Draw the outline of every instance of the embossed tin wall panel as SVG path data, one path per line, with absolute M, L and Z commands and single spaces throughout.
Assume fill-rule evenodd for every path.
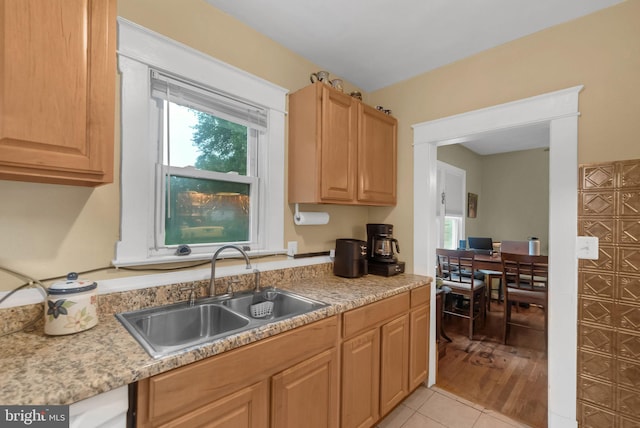
M 635 277 L 623 275 L 618 275 L 617 280 L 617 284 L 616 288 L 619 294 L 618 295 L 621 300 L 626 300 L 632 303 L 640 301 L 640 277 Z
M 583 350 L 579 355 L 578 362 L 578 368 L 584 376 L 585 375 L 598 379 L 611 382 L 615 380 L 614 360 L 609 356 Z
M 614 228 L 614 221 L 612 217 L 607 218 L 595 218 L 581 222 L 579 230 L 579 234 L 583 236 L 592 236 L 597 237 L 602 244 L 607 243 L 612 244 L 614 241 L 614 233 L 616 232 Z
M 582 203 L 582 210 L 584 214 L 598 216 L 613 215 L 615 206 L 614 201 L 614 191 L 609 192 L 584 192 L 581 196 L 580 200 Z
M 602 164 L 604 165 L 583 166 L 581 170 L 581 189 L 584 190 L 613 188 L 615 175 L 614 170 L 614 164 Z
M 614 282 L 614 276 L 609 274 L 601 273 L 581 272 L 579 284 L 580 284 L 579 292 L 582 296 L 605 297 L 613 300 L 615 291 Z M 637 285 L 640 287 L 640 283 Z M 640 288 L 637 290 L 640 292 Z
M 619 360 L 617 370 L 616 368 L 617 381 L 619 384 L 636 390 L 640 389 L 640 364 L 623 360 Z
M 580 426 L 582 428 L 594 428 L 611 427 L 615 426 L 616 416 L 614 412 L 605 410 L 585 403 L 579 403 L 578 408 L 578 414 L 582 416 Z
M 612 314 L 614 305 L 612 302 L 596 299 L 583 297 L 579 297 L 580 303 L 578 316 L 583 320 L 592 322 L 599 325 L 613 326 L 613 318 Z
M 581 348 L 604 353 L 608 355 L 612 353 L 615 342 L 614 332 L 609 328 L 600 328 L 589 325 L 586 323 L 580 322 L 578 329 L 578 344 Z
M 640 427 L 640 160 L 580 166 L 578 224 L 579 235 L 598 237 L 600 243 L 599 258 L 595 260 L 581 260 L 579 264 L 578 329 L 578 400 L 577 407 L 578 421 L 581 428 L 592 427 L 623 428 Z

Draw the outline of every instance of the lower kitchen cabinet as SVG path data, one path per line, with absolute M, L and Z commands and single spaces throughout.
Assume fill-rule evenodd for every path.
M 407 314 L 385 324 L 381 328 L 381 336 L 380 405 L 380 409 L 381 415 L 387 414 L 409 394 L 409 315 Z
M 375 328 L 344 342 L 342 346 L 342 404 L 341 427 L 371 427 L 379 417 L 380 365 L 380 333 L 379 328 Z
M 278 374 L 272 378 L 271 411 L 272 427 L 285 428 L 338 428 L 338 360 L 336 348 L 326 351 Z
M 427 378 L 428 370 L 429 306 L 430 289 L 428 285 L 353 310 L 343 314 L 343 335 L 341 381 L 342 385 L 341 428 L 369 428 L 387 414 Z
M 343 428 L 364 428 L 371 427 L 395 405 L 407 395 L 408 347 L 408 323 L 407 319 L 410 307 L 410 294 L 406 292 L 353 310 L 343 314 L 343 323 L 342 406 L 341 420 Z
M 197 428 L 201 427 L 216 428 L 268 428 L 268 381 L 266 380 L 245 388 L 186 414 L 161 426 L 166 428 L 173 427 L 182 427 Z
M 414 390 L 423 382 L 427 379 L 429 361 L 430 305 L 423 305 L 410 313 L 410 330 L 409 361 L 409 389 Z
M 428 375 L 429 307 L 430 287 L 426 285 L 344 313 L 294 329 L 140 381 L 137 385 L 136 427 L 191 427 L 260 428 L 264 427 L 283 428 L 371 428 L 423 382 Z
M 334 316 L 241 347 L 140 381 L 137 386 L 136 427 L 267 427 L 272 420 L 272 427 L 292 427 L 299 426 L 336 427 L 338 418 L 338 379 L 337 362 L 338 318 Z M 325 425 L 308 425 L 311 418 L 326 422 Z M 296 409 L 302 405 L 305 409 Z

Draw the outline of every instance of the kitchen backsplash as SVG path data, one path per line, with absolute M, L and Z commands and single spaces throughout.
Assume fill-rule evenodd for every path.
M 99 317 L 111 316 L 116 313 L 147 307 L 163 305 L 189 299 L 190 291 L 184 289 L 195 286 L 196 297 L 204 296 L 209 286 L 209 280 L 201 280 L 174 284 L 106 294 L 98 294 L 98 303 Z M 324 263 L 274 270 L 266 270 L 260 272 L 261 287 L 276 286 L 283 289 L 297 280 L 318 277 L 332 274 L 333 263 Z M 0 335 L 16 330 L 43 311 L 43 304 L 33 304 L 4 309 L 0 309 Z M 228 276 L 216 278 L 216 293 L 225 293 L 230 284 L 235 292 L 252 289 L 255 285 L 255 275 L 252 271 L 245 274 Z M 42 330 L 43 317 L 34 325 L 33 330 Z

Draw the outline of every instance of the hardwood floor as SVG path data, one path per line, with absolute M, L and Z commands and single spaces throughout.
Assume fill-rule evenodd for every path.
M 547 428 L 547 357 L 544 351 L 544 332 L 512 326 L 508 345 L 502 345 L 502 327 L 503 305 L 492 302 L 485 326 L 479 325 L 475 332 L 473 342 L 467 338 L 467 320 L 452 317 L 443 319 L 445 332 L 453 341 L 446 344 L 446 354 L 439 359 L 436 385 L 445 390 L 535 428 Z M 544 322 L 542 309 L 533 306 L 512 311 L 512 318 L 521 323 L 542 327 Z

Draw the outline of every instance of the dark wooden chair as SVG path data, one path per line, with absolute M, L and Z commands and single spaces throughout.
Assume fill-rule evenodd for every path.
M 443 313 L 449 315 L 465 318 L 469 320 L 469 339 L 473 339 L 474 324 L 476 320 L 480 319 L 484 320 L 486 315 L 485 294 L 485 284 L 483 280 L 476 278 L 476 271 L 474 261 L 475 255 L 474 251 L 441 249 L 436 249 L 438 264 L 438 274 L 443 280 L 443 285 L 451 289 L 443 309 Z M 455 299 L 456 295 L 460 299 Z M 465 303 L 460 305 L 457 303 Z
M 503 342 L 507 345 L 511 324 L 526 328 L 540 329 L 531 325 L 514 322 L 511 318 L 511 309 L 512 305 L 526 304 L 539 306 L 544 312 L 544 322 L 545 352 L 547 348 L 548 329 L 548 256 L 536 256 L 525 254 L 514 254 L 501 252 L 503 271 L 503 279 L 505 299 L 503 326 Z
M 487 285 L 487 310 L 490 311 L 490 303 L 492 299 L 493 291 L 497 291 L 497 298 L 498 302 L 502 302 L 504 299 L 504 294 L 502 284 L 502 272 L 482 270 L 481 272 L 486 273 L 485 282 Z M 498 242 L 500 251 L 502 252 L 514 254 L 528 254 L 529 241 L 510 241 L 506 240 L 499 243 Z M 497 290 L 494 286 L 494 280 L 497 279 Z

